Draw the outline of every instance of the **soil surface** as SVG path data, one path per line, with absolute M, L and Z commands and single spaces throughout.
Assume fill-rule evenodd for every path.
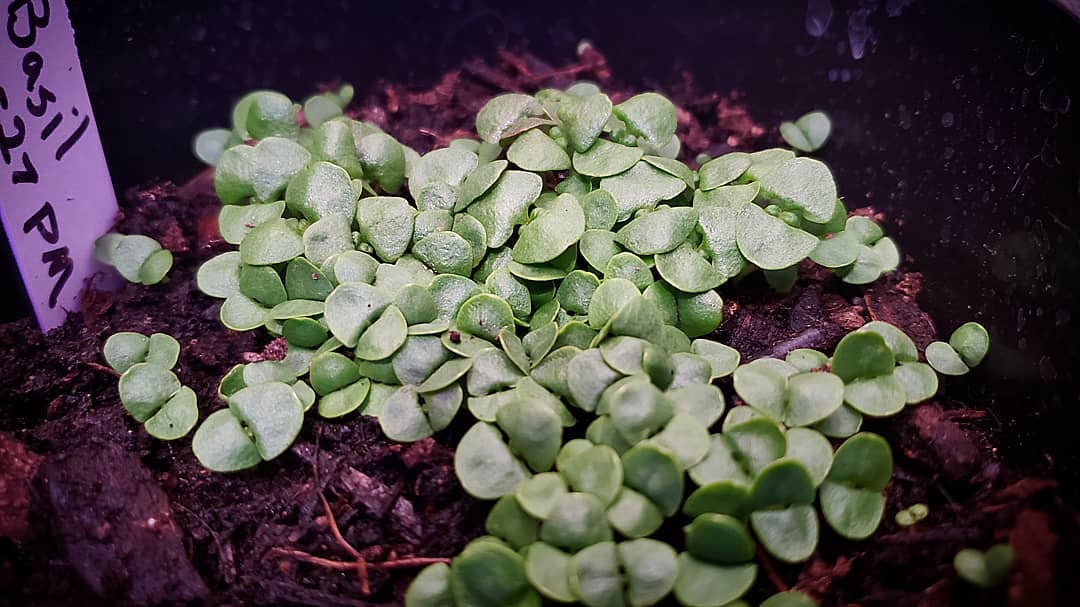
M 278 459 L 238 475 L 210 474 L 196 462 L 187 439 L 169 443 L 153 440 L 125 412 L 117 397 L 115 373 L 101 364 L 100 348 L 115 331 L 168 332 L 182 343 L 177 375 L 198 393 L 202 417 L 223 405 L 215 399 L 218 380 L 235 363 L 282 357 L 283 346 L 258 332 L 234 333 L 219 324 L 217 303 L 194 289 L 194 272 L 202 261 L 226 249 L 216 230 L 217 203 L 206 172 L 181 186 L 162 182 L 128 192 L 116 229 L 153 236 L 174 253 L 176 262 L 166 281 L 151 287 L 127 285 L 115 293 L 86 289 L 82 309 L 49 335 L 41 335 L 29 319 L 0 326 L 0 599 L 0 605 L 288 605 L 337 607 L 399 604 L 415 568 L 381 569 L 378 562 L 411 557 L 450 557 L 481 532 L 487 506 L 466 496 L 452 471 L 453 445 L 463 429 L 455 425 L 434 438 L 408 446 L 389 442 L 371 417 L 328 422 L 311 415 L 295 445 Z M 792 567 L 768 562 L 748 599 L 755 604 L 779 588 L 799 588 L 829 605 L 1077 605 L 1080 597 L 1073 564 L 1080 558 L 1080 529 L 1073 504 L 1065 504 L 1045 470 L 1014 468 L 996 446 L 1002 442 L 991 410 L 950 400 L 948 379 L 936 399 L 863 427 L 887 436 L 894 449 L 895 466 L 884 523 L 871 540 L 849 543 L 823 528 L 820 547 L 810 562 Z M 845 333 L 873 318 L 904 327 L 922 349 L 938 332 L 918 301 L 926 295 L 919 274 L 900 271 L 867 289 L 851 287 L 812 267 L 806 267 L 791 293 L 775 294 L 756 276 L 724 291 L 728 313 L 716 337 L 740 350 L 745 360 L 806 347 L 830 350 Z M 586 47 L 575 63 L 555 68 L 530 56 L 503 52 L 495 64 L 474 60 L 448 73 L 429 91 L 383 82 L 352 110 L 422 152 L 473 133 L 473 115 L 487 99 L 500 91 L 528 91 L 587 78 L 602 83 L 616 102 L 629 94 L 613 79 L 601 54 Z M 684 159 L 780 143 L 777 134 L 755 123 L 737 91 L 705 93 L 685 74 L 663 87 L 678 105 Z M 950 563 L 957 550 L 1007 541 L 1017 552 L 1007 585 L 995 591 L 978 590 L 957 578 Z M 334 561 L 354 560 L 333 537 L 335 529 L 371 563 L 366 590 L 355 571 L 329 568 L 297 559 L 291 550 Z M 903 529 L 892 520 L 897 511 L 920 501 L 929 505 L 928 519 Z

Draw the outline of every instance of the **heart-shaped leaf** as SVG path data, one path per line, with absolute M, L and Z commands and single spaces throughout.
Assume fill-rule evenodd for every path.
M 246 469 L 257 465 L 262 459 L 254 441 L 244 428 L 240 420 L 228 409 L 223 409 L 210 414 L 196 432 L 192 441 L 192 449 L 201 464 L 208 469 L 217 472 L 231 472 Z
M 338 286 L 327 298 L 325 304 L 325 320 L 332 334 L 347 347 L 355 347 L 360 336 L 364 331 L 383 311 L 390 303 L 390 298 L 382 291 L 372 286 L 361 283 L 345 283 Z
M 840 535 L 852 539 L 862 539 L 872 534 L 880 522 L 884 511 L 884 498 L 881 494 L 888 482 L 892 472 L 892 455 L 887 442 L 879 436 L 868 433 L 860 433 L 848 439 L 836 452 L 832 466 L 827 478 L 820 488 L 820 496 L 822 512 L 828 522 Z
M 693 208 L 676 207 L 674 208 L 663 208 L 642 215 L 627 224 L 617 232 L 615 241 L 638 255 L 651 255 L 670 251 L 684 242 L 694 228 L 698 220 L 697 212 Z
M 750 517 L 751 525 L 762 546 L 773 556 L 782 561 L 790 563 L 803 562 L 811 556 L 817 544 L 819 532 L 819 524 L 815 510 L 810 505 L 798 505 L 781 509 L 754 511 Z
M 980 588 L 991 589 L 1000 586 L 1007 578 L 1014 555 L 1012 547 L 1007 544 L 998 544 L 983 552 L 973 549 L 964 549 L 959 551 L 954 558 L 953 563 L 954 568 L 959 576 L 966 581 Z
M 660 201 L 672 199 L 686 189 L 686 183 L 680 179 L 658 169 L 645 161 L 638 161 L 630 169 L 618 174 L 602 178 L 600 186 L 603 190 L 610 192 L 616 201 L 618 221 L 624 221 L 630 218 L 636 211 L 653 207 Z
M 145 362 L 150 346 L 150 338 L 140 333 L 126 332 L 120 332 L 112 335 L 105 342 L 103 352 L 106 362 L 116 371 L 122 374 L 136 364 Z
M 493 499 L 513 493 L 519 484 L 529 478 L 530 474 L 524 464 L 514 456 L 496 428 L 490 424 L 479 422 L 467 431 L 459 443 L 455 452 L 455 472 L 464 489 L 471 495 L 479 499 Z
M 489 534 L 507 541 L 510 545 L 520 549 L 536 542 L 539 534 L 539 521 L 523 510 L 515 496 L 511 494 L 499 498 L 492 507 L 485 521 L 485 529 Z
M 130 415 L 139 422 L 144 422 L 151 418 L 181 387 L 179 380 L 169 369 L 153 363 L 142 362 L 132 365 L 120 377 L 118 388 L 121 401 Z
M 488 248 L 498 248 L 505 244 L 512 234 L 514 225 L 524 224 L 528 216 L 528 208 L 539 197 L 542 187 L 542 178 L 534 173 L 508 170 L 504 172 L 496 183 L 466 209 L 467 213 L 474 216 L 484 226 Z
M 569 581 L 570 555 L 544 542 L 537 542 L 529 547 L 525 562 L 526 574 L 530 582 L 542 595 L 553 600 L 566 603 L 573 602 L 576 598 Z
M 363 407 L 371 390 L 372 382 L 366 378 L 362 378 L 339 390 L 326 394 L 319 399 L 318 410 L 319 415 L 325 418 L 335 418 L 344 416 Z M 374 414 L 374 410 L 369 412 Z
M 814 428 L 830 438 L 846 438 L 851 436 L 858 432 L 861 427 L 863 419 L 862 414 L 848 405 L 844 405 L 838 409 L 830 416 L 814 425 Z
M 288 384 L 277 382 L 267 382 L 243 388 L 229 397 L 229 409 L 244 423 L 251 432 L 260 456 L 265 460 L 273 459 L 285 451 L 293 443 L 303 424 L 303 406 L 296 394 Z
M 929 399 L 937 393 L 938 387 L 938 378 L 932 367 L 923 363 L 913 362 L 911 363 L 903 363 L 895 369 L 893 376 L 903 388 L 907 404 L 914 404 Z
M 310 162 L 311 156 L 309 151 L 293 140 L 275 136 L 263 139 L 256 144 L 248 158 L 249 165 L 247 174 L 254 199 L 258 202 L 268 202 L 279 200 L 289 181 Z M 215 190 L 218 186 L 217 175 L 215 171 Z M 230 204 L 226 199 L 222 198 L 223 203 Z M 234 199 L 231 203 L 240 202 Z
M 328 162 L 318 161 L 310 165 L 296 175 L 289 183 L 285 196 L 287 206 L 291 211 L 301 214 L 313 222 L 321 218 L 336 214 L 351 218 L 355 211 L 356 193 L 352 186 L 350 177 L 346 171 L 337 165 Z
M 587 151 L 579 151 L 573 155 L 573 169 L 583 175 L 591 177 L 608 177 L 620 174 L 630 169 L 642 158 L 643 154 L 641 148 L 626 146 L 599 138 Z
M 834 352 L 831 371 L 847 382 L 860 378 L 870 378 L 892 373 L 895 366 L 895 357 L 884 337 L 873 331 L 848 333 L 839 343 Z
M 620 607 L 625 605 L 623 593 L 623 582 L 615 543 L 606 541 L 588 546 L 572 557 L 570 568 L 570 587 L 577 599 L 587 605 Z
M 404 598 L 405 605 L 409 607 L 440 607 L 453 604 L 453 597 L 450 586 L 450 569 L 445 563 L 435 563 L 424 568 L 416 577 L 409 587 Z
M 524 561 L 521 556 L 500 542 L 480 540 L 470 543 L 453 561 L 451 571 L 451 586 L 453 590 L 455 603 L 466 605 L 518 605 L 539 604 L 540 599 L 529 587 L 524 570 Z M 527 596 L 532 596 L 532 603 L 528 602 Z
M 833 457 L 832 446 L 826 437 L 818 431 L 808 428 L 791 428 L 786 432 L 787 446 L 785 457 L 793 459 L 803 465 L 810 474 L 815 486 L 820 485 L 825 478 L 832 465 Z
M 527 171 L 539 172 L 567 170 L 571 165 L 570 157 L 558 143 L 539 129 L 531 129 L 518 136 L 507 150 L 507 158 L 510 162 Z
M 700 167 L 698 172 L 699 188 L 705 192 L 728 184 L 739 178 L 751 166 L 751 155 L 743 152 L 730 152 L 707 162 Z
M 622 542 L 617 545 L 617 553 L 626 578 L 626 588 L 625 593 L 627 601 L 633 607 L 655 605 L 670 593 L 675 583 L 677 574 L 677 555 L 669 545 L 653 539 L 643 538 Z
M 406 151 L 401 144 L 392 137 L 384 133 L 377 132 L 364 135 L 356 140 L 356 151 L 365 175 L 384 192 L 393 193 L 400 189 L 406 173 Z M 354 127 L 354 139 L 357 131 Z
M 753 562 L 735 565 L 718 565 L 696 559 L 688 553 L 681 553 L 678 558 L 678 573 L 674 588 L 675 595 L 681 604 L 696 607 L 720 607 L 734 603 L 750 589 L 756 579 L 757 565 Z
M 725 428 L 723 434 L 713 434 L 709 451 L 705 458 L 689 470 L 691 478 L 700 486 L 719 481 L 730 481 L 745 485 L 749 485 L 757 474 L 769 463 L 783 456 L 786 452 L 786 439 L 776 423 L 766 418 L 754 418 Z
M 568 364 L 575 372 L 566 374 L 566 386 L 571 402 L 584 411 L 594 411 L 605 389 L 619 378 L 620 374 L 606 365 L 599 350 L 594 348 L 581 351 Z M 534 372 L 534 379 L 538 371 L 539 366 Z
M 661 147 L 670 140 L 675 133 L 677 123 L 676 108 L 668 99 L 656 93 L 649 92 L 636 95 L 613 107 L 613 113 L 623 122 L 631 133 L 640 138 L 653 147 Z
M 256 266 L 270 265 L 285 262 L 295 257 L 302 255 L 304 251 L 303 238 L 283 219 L 273 219 L 260 224 L 251 230 L 244 238 L 240 245 L 240 251 L 241 261 L 246 264 Z
M 655 504 L 648 498 L 636 491 L 623 487 L 607 510 L 607 518 L 612 527 L 624 536 L 631 538 L 645 537 L 655 532 L 663 522 L 663 516 Z
M 541 525 L 540 536 L 544 542 L 575 552 L 588 546 L 612 540 L 612 532 L 607 522 L 603 503 L 592 494 L 577 492 L 570 492 L 558 498 L 551 509 L 548 516 Z
M 663 449 L 650 444 L 638 444 L 623 454 L 624 476 L 626 485 L 638 491 L 653 501 L 665 516 L 672 516 L 678 509 L 682 500 L 684 484 L 684 470 L 675 456 Z
M 844 399 L 846 403 L 856 410 L 863 414 L 878 417 L 893 415 L 901 411 L 906 403 L 906 394 L 902 384 L 893 374 L 874 377 L 857 379 L 846 385 L 844 389 Z
M 187 435 L 198 421 L 198 408 L 196 394 L 189 388 L 183 385 L 153 416 L 147 419 L 144 426 L 149 434 L 160 440 L 175 440 Z
M 822 111 L 813 111 L 804 115 L 794 122 L 784 121 L 780 126 L 780 132 L 785 141 L 794 148 L 803 152 L 813 152 L 824 146 L 830 136 L 832 128 L 831 119 Z
M 502 139 L 513 124 L 520 119 L 539 110 L 540 106 L 532 96 L 514 93 L 509 93 L 494 97 L 483 106 L 476 117 L 476 129 L 482 140 L 489 143 L 496 144 Z
M 778 270 L 790 267 L 809 256 L 817 246 L 819 241 L 812 235 L 789 225 L 782 220 L 767 213 L 758 206 L 750 204 L 741 207 L 736 234 L 739 250 L 748 261 L 765 270 Z
M 519 454 L 534 471 L 541 472 L 548 470 L 553 466 L 562 441 L 562 426 L 560 418 L 550 408 L 536 405 L 533 400 L 520 397 L 498 409 L 496 413 L 496 422 L 509 438 L 509 446 L 515 453 Z
M 388 305 L 377 320 L 373 322 L 369 328 L 364 331 L 357 342 L 356 351 L 357 358 L 373 361 L 387 358 L 395 352 L 405 343 L 407 336 L 407 323 L 400 310 L 395 305 Z
M 386 262 L 394 262 L 406 251 L 412 236 L 416 210 L 403 198 L 378 196 L 361 199 L 356 205 L 356 217 L 361 238 L 373 247 L 377 255 Z
M 724 377 L 733 373 L 738 366 L 741 356 L 738 350 L 718 342 L 706 339 L 695 339 L 691 345 L 691 352 L 708 360 L 710 364 L 713 379 Z
M 574 195 L 562 194 L 544 208 L 539 210 L 534 218 L 519 230 L 518 240 L 512 250 L 513 260 L 525 264 L 537 264 L 552 261 L 580 239 L 585 230 L 585 217 L 582 209 Z
M 836 207 L 836 182 L 824 162 L 810 158 L 795 158 L 781 163 L 759 180 L 761 187 L 761 195 L 787 208 L 795 208 L 803 218 L 823 224 L 831 218 Z
M 989 346 L 989 334 L 983 326 L 974 322 L 968 322 L 956 329 L 950 336 L 949 344 L 959 355 L 966 366 L 973 367 L 978 366 L 987 353 Z
M 563 100 L 560 104 L 557 113 L 562 124 L 568 140 L 574 149 L 580 153 L 589 149 L 596 141 L 612 114 L 612 104 L 607 95 L 598 92 L 590 95 L 578 98 L 571 97 Z

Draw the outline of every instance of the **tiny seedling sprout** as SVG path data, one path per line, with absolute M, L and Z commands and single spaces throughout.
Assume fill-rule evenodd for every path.
M 973 585 L 983 589 L 993 589 L 1004 583 L 1008 576 L 1014 555 L 1012 547 L 1007 544 L 997 544 L 985 551 L 969 548 L 962 549 L 954 556 L 953 567 L 960 578 Z

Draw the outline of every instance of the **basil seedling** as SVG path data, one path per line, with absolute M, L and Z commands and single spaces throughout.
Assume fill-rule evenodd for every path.
M 94 255 L 97 260 L 113 267 L 129 282 L 151 285 L 159 283 L 172 267 L 173 257 L 171 252 L 162 248 L 158 242 L 149 237 L 141 235 L 123 235 L 115 233 L 108 233 L 97 239 L 94 245 Z
M 961 578 L 971 584 L 984 589 L 991 589 L 999 586 L 1006 580 L 1014 555 L 1013 549 L 1007 544 L 997 544 L 984 552 L 971 548 L 960 550 L 955 556 L 953 562 L 954 569 Z
M 137 421 L 143 424 L 149 434 L 161 440 L 174 440 L 186 436 L 196 424 L 198 417 L 198 407 L 195 392 L 181 384 L 172 370 L 178 360 L 181 345 L 168 334 L 156 333 L 148 337 L 138 333 L 122 332 L 111 335 L 104 344 L 103 353 L 107 364 L 120 374 L 118 388 L 120 399 L 128 413 Z
M 828 115 L 820 111 L 811 111 L 793 122 L 784 121 L 779 128 L 781 135 L 790 146 L 802 152 L 814 152 L 823 147 L 828 140 L 832 130 L 832 124 Z

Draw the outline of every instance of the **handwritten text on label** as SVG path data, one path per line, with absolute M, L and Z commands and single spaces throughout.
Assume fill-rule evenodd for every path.
M 0 38 L 0 216 L 40 326 L 45 330 L 62 323 L 67 312 L 77 308 L 78 293 L 87 278 L 101 269 L 92 257 L 93 241 L 112 226 L 117 207 L 77 55 L 73 34 L 62 0 L 6 0 L 0 13 L 4 26 Z

